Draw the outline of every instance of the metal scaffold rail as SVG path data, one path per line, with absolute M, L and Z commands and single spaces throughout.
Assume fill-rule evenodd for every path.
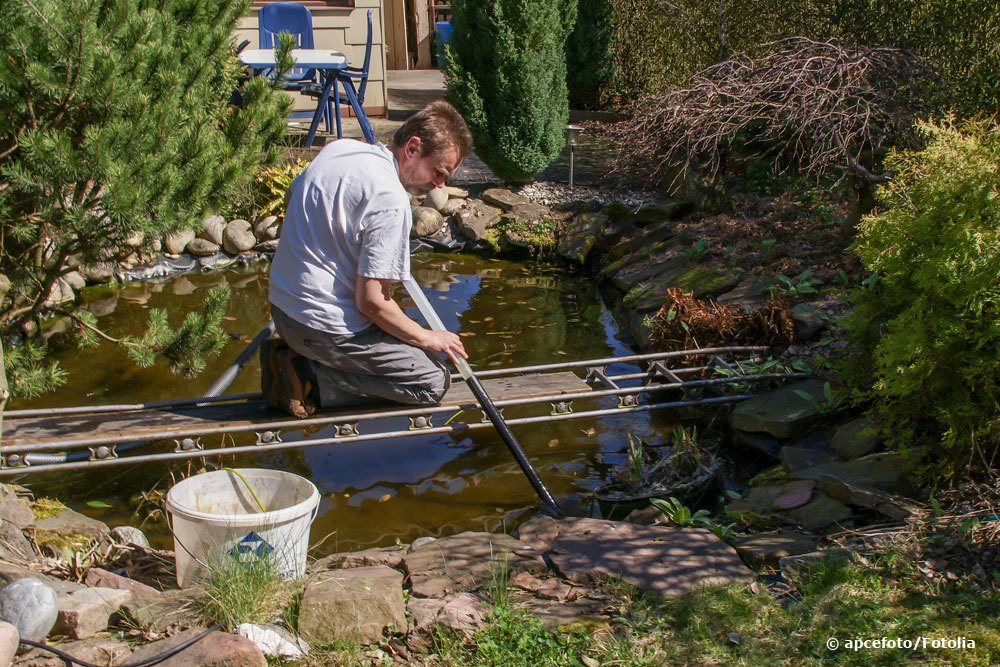
M 433 434 L 458 434 L 492 427 L 466 384 L 458 376 L 440 405 L 420 407 L 382 403 L 371 408 L 322 412 L 305 419 L 294 419 L 266 407 L 260 393 L 201 397 L 148 403 L 7 411 L 0 451 L 0 477 L 20 476 L 29 473 L 261 452 Z M 504 421 L 515 426 L 690 406 L 728 404 L 747 399 L 761 382 L 805 377 L 800 373 L 747 374 L 741 371 L 741 363 L 756 360 L 766 347 L 732 346 L 574 361 L 477 372 L 498 409 L 515 408 L 517 413 Z

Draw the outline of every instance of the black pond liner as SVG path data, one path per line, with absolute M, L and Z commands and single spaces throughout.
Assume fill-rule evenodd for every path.
M 651 499 L 675 497 L 686 505 L 696 504 L 701 500 L 717 485 L 722 465 L 722 459 L 714 453 L 706 452 L 708 461 L 702 465 L 699 471 L 692 476 L 672 482 L 652 482 L 636 488 L 625 482 L 616 481 L 603 485 L 594 491 L 602 516 L 608 519 L 622 518 L 632 511 L 649 507 Z M 665 468 L 664 475 L 668 474 L 673 469 Z

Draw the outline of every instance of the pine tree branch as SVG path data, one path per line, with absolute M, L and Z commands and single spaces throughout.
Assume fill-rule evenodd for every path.
M 100 329 L 83 320 L 73 312 L 59 308 L 55 308 L 51 311 L 68 317 L 81 326 L 95 333 L 95 334 L 108 341 L 117 344 L 121 344 L 123 341 L 107 334 Z

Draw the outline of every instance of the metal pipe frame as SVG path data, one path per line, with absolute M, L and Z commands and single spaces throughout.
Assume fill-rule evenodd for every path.
M 41 465 L 0 468 L 0 478 L 33 473 L 48 472 L 116 465 L 148 463 L 158 461 L 171 461 L 195 458 L 275 451 L 294 448 L 301 448 L 431 434 L 460 433 L 482 429 L 493 429 L 493 425 L 488 421 L 420 429 L 369 434 L 336 435 L 332 437 L 286 442 L 278 440 L 273 442 L 207 450 L 195 449 L 155 454 Z M 510 425 L 522 425 L 589 417 L 595 417 L 634 412 L 642 412 L 658 409 L 667 409 L 697 405 L 723 405 L 751 398 L 752 393 L 704 399 L 635 405 L 627 408 L 616 408 L 564 414 L 510 419 L 505 420 Z
M 207 424 L 181 429 L 86 437 L 0 446 L 0 476 L 147 461 L 179 459 L 330 444 L 334 442 L 381 439 L 433 433 L 457 433 L 489 426 L 487 420 L 436 427 L 432 422 L 433 415 L 480 409 L 478 403 L 470 402 L 459 405 L 411 407 L 379 411 L 225 426 Z M 551 404 L 550 414 L 504 420 L 513 425 L 529 424 L 664 408 L 734 402 L 751 396 L 747 394 L 702 398 L 699 392 L 707 388 L 806 377 L 801 373 L 777 373 L 682 380 L 679 376 L 701 373 L 719 365 L 732 369 L 718 354 L 757 353 L 767 348 L 757 346 L 734 346 L 607 358 L 487 371 L 477 375 L 493 377 L 514 376 L 533 372 L 571 369 L 586 370 L 593 390 L 567 394 L 555 394 L 497 401 L 497 408 Z M 57 410 L 25 410 L 8 413 L 9 418 L 80 414 L 100 414 L 259 399 L 259 393 L 214 397 L 202 397 L 142 404 L 110 406 L 87 406 Z M 174 452 L 121 456 L 115 450 L 118 445 L 162 442 L 173 439 L 178 444 Z M 406 416 L 411 421 L 409 430 L 361 434 L 357 426 L 362 422 Z M 256 433 L 257 444 L 232 447 L 204 447 L 201 437 L 230 435 L 239 433 Z M 81 451 L 90 450 L 89 460 L 30 464 L 26 456 L 56 452 Z M 296 431 L 323 426 L 334 426 L 335 437 L 284 442 L 281 437 L 282 430 Z M 619 398 L 618 407 L 574 412 L 573 401 L 599 399 L 611 396 Z M 713 355 L 707 366 L 666 369 L 663 359 Z M 681 390 L 686 400 L 648 404 L 639 402 L 640 396 L 670 390 Z M 607 366 L 617 363 L 647 363 L 649 371 L 608 376 L 605 372 Z M 617 383 L 622 380 L 643 381 L 639 386 L 623 387 Z

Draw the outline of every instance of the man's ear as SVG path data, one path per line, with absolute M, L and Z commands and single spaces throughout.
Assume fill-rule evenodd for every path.
M 412 159 L 421 157 L 423 148 L 421 139 L 417 136 L 411 136 L 404 145 L 404 152 L 408 158 Z

